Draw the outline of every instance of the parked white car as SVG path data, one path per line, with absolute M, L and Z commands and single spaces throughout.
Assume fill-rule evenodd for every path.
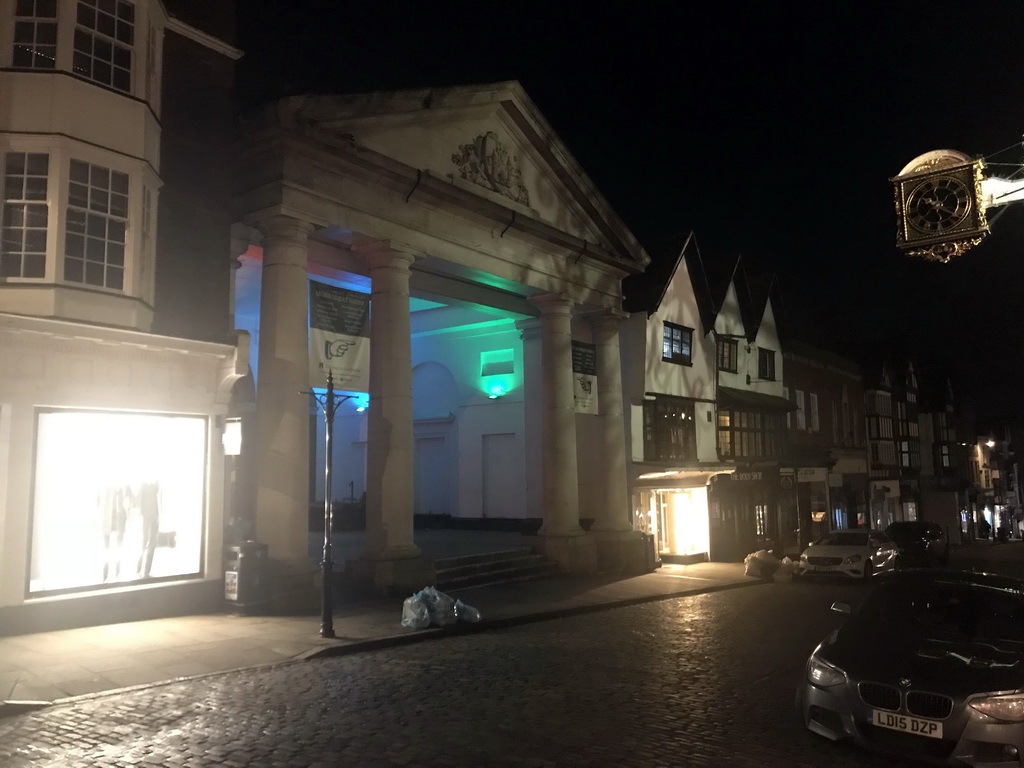
M 843 577 L 869 580 L 874 574 L 898 570 L 900 566 L 899 547 L 882 532 L 864 529 L 847 529 L 826 533 L 808 547 L 801 555 L 796 574 L 800 577 Z

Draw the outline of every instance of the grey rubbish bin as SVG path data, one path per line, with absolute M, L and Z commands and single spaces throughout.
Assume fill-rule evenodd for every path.
M 268 546 L 251 540 L 237 546 L 228 547 L 225 562 L 225 598 L 231 608 L 243 612 L 255 612 L 267 606 L 270 596 L 267 552 Z

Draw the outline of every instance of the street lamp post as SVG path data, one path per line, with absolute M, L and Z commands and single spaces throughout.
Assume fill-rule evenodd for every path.
M 329 369 L 325 396 L 318 395 L 313 389 L 303 393 L 312 397 L 324 410 L 325 422 L 325 437 L 324 536 L 322 562 L 322 587 L 321 638 L 335 638 L 333 625 L 333 563 L 332 540 L 333 517 L 332 480 L 333 448 L 333 427 L 337 406 L 354 396 L 336 394 L 333 385 L 333 376 Z

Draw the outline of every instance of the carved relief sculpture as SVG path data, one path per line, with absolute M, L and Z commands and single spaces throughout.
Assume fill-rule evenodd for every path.
M 490 131 L 477 137 L 473 143 L 460 145 L 458 153 L 452 155 L 452 160 L 459 172 L 461 178 L 499 193 L 520 204 L 529 206 L 529 194 L 523 183 L 518 157 L 510 152 L 507 146 L 499 140 L 495 132 Z

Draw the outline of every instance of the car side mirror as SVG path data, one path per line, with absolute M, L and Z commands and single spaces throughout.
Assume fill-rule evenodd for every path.
M 850 604 L 843 602 L 834 602 L 831 607 L 831 611 L 846 615 L 850 615 L 852 611 Z

